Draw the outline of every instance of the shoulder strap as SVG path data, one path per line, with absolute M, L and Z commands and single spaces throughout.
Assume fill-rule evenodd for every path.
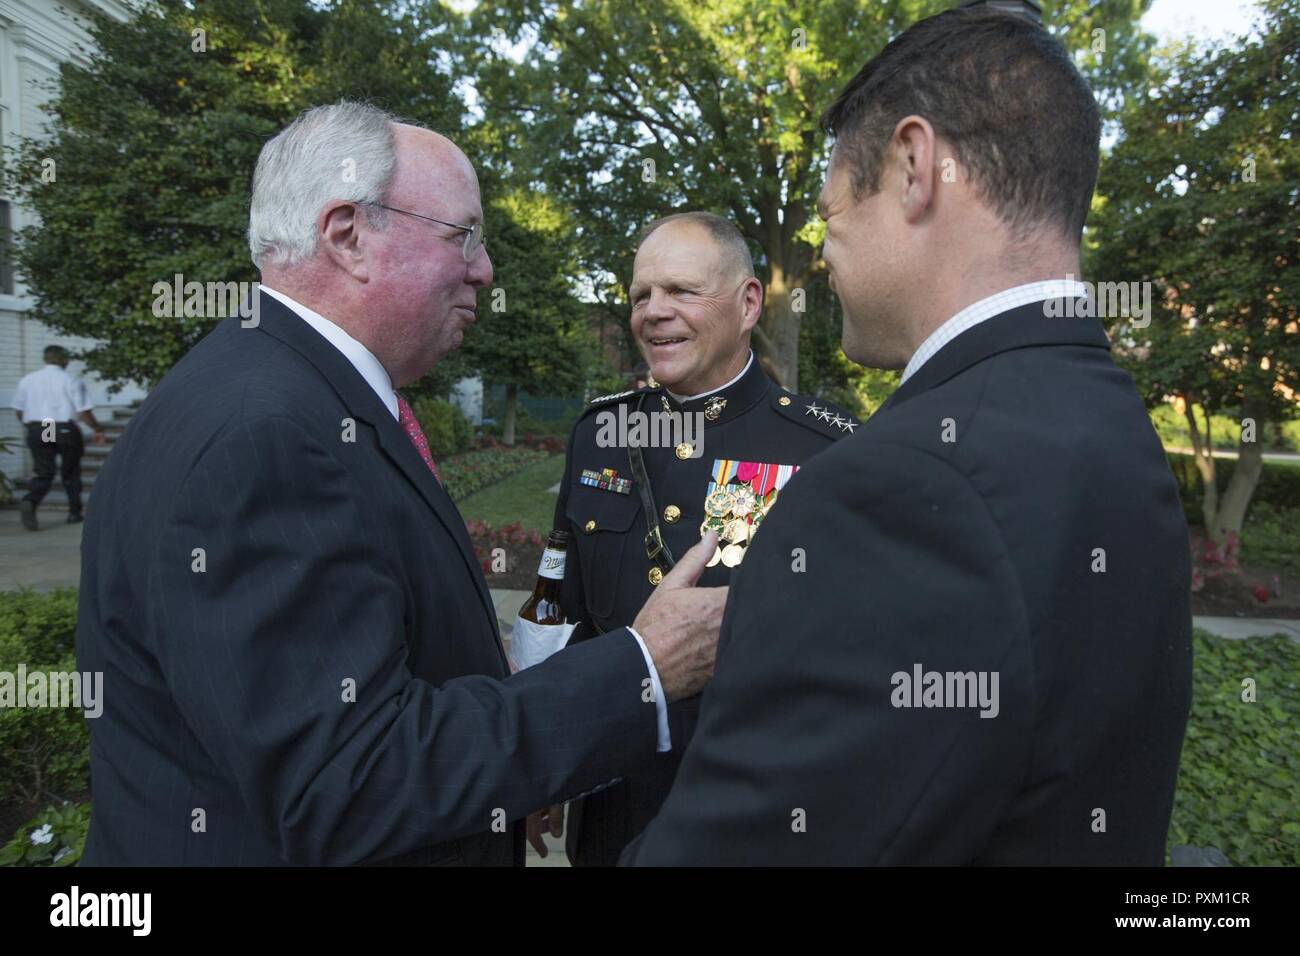
M 634 482 L 638 488 L 646 518 L 648 532 L 645 537 L 645 545 L 647 558 L 654 561 L 665 574 L 673 568 L 675 560 L 670 550 L 662 538 L 658 518 L 658 512 L 646 471 L 640 446 L 629 441 L 628 454 Z M 641 395 L 637 402 L 635 411 L 640 411 L 647 395 Z

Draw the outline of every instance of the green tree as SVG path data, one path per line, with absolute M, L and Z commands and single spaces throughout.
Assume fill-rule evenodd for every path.
M 755 335 L 759 347 L 786 386 L 798 388 L 800 328 L 812 302 L 830 301 L 811 288 L 826 281 L 816 268 L 821 229 L 814 210 L 827 152 L 816 122 L 821 111 L 864 62 L 915 20 L 953 5 L 947 0 L 894 0 L 865 4 L 857 0 L 717 0 L 709 3 L 663 0 L 507 0 L 481 4 L 468 18 L 462 54 L 475 77 L 483 123 L 518 178 L 563 199 L 579 219 L 578 252 L 584 273 L 605 307 L 625 303 L 637 228 L 653 217 L 684 207 L 712 210 L 735 220 L 757 251 L 766 293 L 765 312 Z M 1070 0 L 1049 6 L 1048 26 L 1061 37 L 1108 104 L 1138 79 L 1149 40 L 1134 26 L 1150 0 Z
M 498 194 L 485 209 L 486 235 L 497 276 L 492 289 L 480 294 L 479 319 L 467 335 L 460 354 L 465 365 L 480 373 L 487 382 L 506 385 L 506 406 L 503 424 L 503 443 L 514 445 L 518 395 L 523 392 L 535 395 L 577 393 L 585 388 L 587 371 L 593 362 L 594 344 L 585 320 L 587 309 L 576 297 L 568 279 L 574 272 L 571 217 L 549 196 L 515 190 Z
M 82 356 L 89 367 L 111 381 L 136 380 L 151 386 L 217 322 L 211 317 L 161 318 L 153 314 L 153 285 L 179 274 L 198 282 L 256 280 L 246 244 L 249 180 L 261 145 L 304 108 L 345 98 L 364 99 L 421 123 L 455 133 L 463 110 L 441 55 L 448 22 L 425 10 L 418 21 L 381 0 L 160 0 L 124 24 L 93 12 L 88 19 L 96 48 L 88 65 L 62 64 L 59 88 L 49 105 L 51 137 L 25 143 L 5 173 L 8 187 L 35 210 L 41 223 L 19 235 L 16 260 L 35 300 L 35 315 L 61 333 L 94 337 L 102 341 Z
M 1203 510 L 1208 533 L 1221 542 L 1240 529 L 1261 471 L 1266 423 L 1296 417 L 1300 378 L 1300 275 L 1296 269 L 1297 201 L 1300 196 L 1300 152 L 1293 132 L 1300 127 L 1300 0 L 1264 0 L 1265 17 L 1260 32 L 1229 47 L 1181 45 L 1157 60 L 1148 90 L 1129 98 L 1122 113 L 1123 135 L 1103 165 L 1094 221 L 1097 247 L 1090 258 L 1090 275 L 1103 282 L 1152 282 L 1153 307 L 1148 328 L 1121 317 L 1111 319 L 1112 338 L 1150 407 L 1174 397 L 1185 411 L 1204 488 Z M 1230 412 L 1254 423 L 1238 443 L 1239 462 L 1221 495 L 1216 483 L 1208 416 Z

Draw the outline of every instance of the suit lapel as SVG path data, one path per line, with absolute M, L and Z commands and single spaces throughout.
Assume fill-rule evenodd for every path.
M 914 396 L 939 385 L 975 364 L 999 353 L 1016 349 L 1058 345 L 1079 345 L 1109 349 L 1109 341 L 1099 320 L 1091 318 L 1046 317 L 1043 302 L 1035 302 L 1004 312 L 963 332 L 946 344 L 892 394 L 879 410 L 878 414 Z
M 416 489 L 455 542 L 490 620 L 500 648 L 501 643 L 495 611 L 462 517 L 445 490 L 434 477 L 409 438 L 374 391 L 346 357 L 298 316 L 272 296 L 262 294 L 259 328 L 298 351 L 317 368 L 356 419 L 370 424 L 385 455 Z

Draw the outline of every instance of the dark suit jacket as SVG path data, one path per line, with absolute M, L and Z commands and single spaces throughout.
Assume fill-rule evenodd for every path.
M 699 726 L 664 809 L 622 859 L 640 864 L 1161 864 L 1189 701 L 1191 654 L 1188 538 L 1174 480 L 1132 381 L 1111 360 L 1104 331 L 1094 319 L 1046 318 L 1040 302 L 1002 314 L 959 335 L 922 366 L 856 434 L 812 459 L 790 482 L 730 590 L 714 680 L 704 693 Z M 916 667 L 942 673 L 999 675 L 997 716 L 960 704 L 956 679 L 943 707 L 896 706 Z
M 142 404 L 98 478 L 84 535 L 77 643 L 80 669 L 104 672 L 104 715 L 91 722 L 92 819 L 84 859 L 86 864 L 346 864 L 362 862 L 522 863 L 520 821 L 527 813 L 607 781 L 627 769 L 630 755 L 655 752 L 655 708 L 640 698 L 647 667 L 636 641 L 623 630 L 575 648 L 510 678 L 488 592 L 459 514 L 388 410 L 345 357 L 301 319 L 265 294 L 257 328 L 226 319 L 175 366 Z

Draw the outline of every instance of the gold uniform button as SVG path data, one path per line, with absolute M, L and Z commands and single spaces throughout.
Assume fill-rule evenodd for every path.
M 658 566 L 650 568 L 648 575 L 649 582 L 654 586 L 658 586 L 661 582 L 663 578 L 663 571 Z
M 680 518 L 682 514 L 681 509 L 675 505 L 668 505 L 664 510 L 664 519 L 670 523 L 676 523 Z
M 693 452 L 693 448 L 690 443 L 684 442 L 677 445 L 675 449 L 676 457 L 680 460 L 686 460 L 690 458 Z
M 778 403 L 783 406 L 789 406 L 791 403 L 791 399 L 787 396 L 783 396 L 779 398 Z
M 596 528 L 596 523 L 594 519 L 592 520 L 588 520 L 584 526 L 584 531 L 587 533 L 592 533 Z

